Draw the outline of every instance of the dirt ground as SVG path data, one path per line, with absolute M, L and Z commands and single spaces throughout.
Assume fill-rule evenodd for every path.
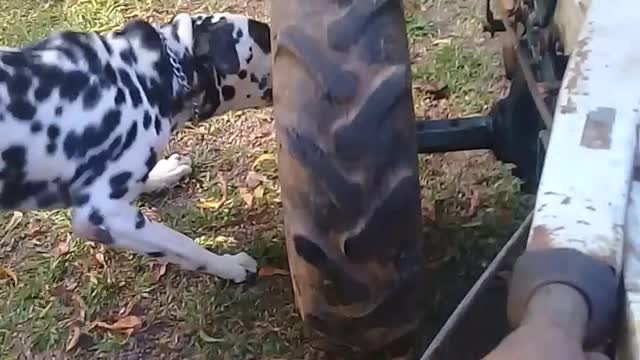
M 294 306 L 288 275 L 277 179 L 272 109 L 259 109 L 224 114 L 198 126 L 186 128 L 175 136 L 168 151 L 191 155 L 195 164 L 194 173 L 170 191 L 139 199 L 144 212 L 219 252 L 249 251 L 264 268 L 257 285 L 234 285 L 206 275 L 180 271 L 172 266 L 163 267 L 152 260 L 81 240 L 71 235 L 68 211 L 10 212 L 0 215 L 0 358 L 44 359 L 56 355 L 76 359 L 309 359 L 322 357 L 309 344 Z M 531 201 L 519 192 L 519 182 L 510 175 L 510 166 L 496 162 L 488 152 L 470 152 L 420 156 L 422 199 L 426 241 L 429 298 L 424 342 L 433 337 L 465 293 L 525 216 Z M 482 2 L 467 0 L 405 0 L 414 74 L 414 92 L 417 116 L 433 119 L 486 113 L 491 103 L 506 90 L 495 42 L 481 32 Z M 200 12 L 225 11 L 243 13 L 268 22 L 268 0 L 217 0 L 195 1 L 165 0 L 23 0 L 0 2 L 0 45 L 13 46 L 32 41 L 54 30 L 63 28 L 104 31 L 120 27 L 128 18 L 139 17 L 155 21 L 164 20 L 179 11 Z

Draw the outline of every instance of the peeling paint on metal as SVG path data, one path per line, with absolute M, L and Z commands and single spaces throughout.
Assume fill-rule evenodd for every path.
M 532 230 L 531 234 L 527 248 L 533 250 L 538 250 L 547 248 L 551 247 L 553 240 L 553 232 L 545 225 L 536 225 Z
M 561 105 L 560 108 L 560 112 L 563 114 L 569 114 L 574 113 L 577 111 L 577 107 L 575 102 L 571 96 L 567 97 L 566 103 Z
M 580 145 L 587 148 L 594 149 L 610 149 L 611 145 L 611 133 L 616 117 L 616 109 L 605 107 L 598 107 L 595 111 L 591 111 L 587 114 L 587 118 L 584 126 Z
M 585 75 L 588 70 L 584 68 L 584 64 L 586 63 L 591 52 L 587 47 L 591 39 L 591 36 L 587 36 L 580 39 L 576 42 L 576 46 L 572 56 L 574 60 L 572 68 L 567 69 L 565 76 L 567 76 L 566 87 L 565 87 L 569 94 L 578 94 L 579 82 L 582 80 L 588 80 L 588 77 Z

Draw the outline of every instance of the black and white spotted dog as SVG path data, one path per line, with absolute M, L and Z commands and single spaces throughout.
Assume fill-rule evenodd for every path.
M 255 275 L 257 264 L 247 253 L 221 256 L 208 251 L 184 235 L 164 225 L 150 221 L 133 204 L 142 192 L 150 192 L 170 186 L 192 171 L 190 159 L 176 155 L 157 161 L 168 143 L 172 132 L 182 127 L 188 121 L 195 121 L 233 110 L 271 105 L 270 29 L 267 24 L 237 14 L 219 13 L 211 15 L 177 15 L 169 23 L 156 25 L 140 20 L 131 21 L 118 31 L 104 34 L 72 32 L 60 32 L 19 49 L 0 48 L 0 209 L 38 209 L 71 208 L 73 231 L 79 236 L 112 246 L 163 259 L 185 269 L 203 271 L 240 283 Z

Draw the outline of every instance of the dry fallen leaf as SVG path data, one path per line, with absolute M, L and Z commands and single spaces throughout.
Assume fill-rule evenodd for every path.
M 16 286 L 18 283 L 18 281 L 16 273 L 12 270 L 7 267 L 0 265 L 0 279 L 4 278 L 2 277 L 7 277 L 11 279 L 14 283 Z
M 14 211 L 12 217 L 7 224 L 3 227 L 2 231 L 3 231 L 5 235 L 4 236 L 0 241 L 0 242 L 4 242 L 5 241 L 11 236 L 12 232 L 17 225 L 22 221 L 24 217 L 23 213 L 18 211 Z
M 253 196 L 258 199 L 262 199 L 264 195 L 264 186 L 259 186 L 254 189 Z
M 102 253 L 100 252 L 95 255 L 96 260 L 104 267 L 106 268 L 107 267 L 106 262 L 104 257 L 104 253 Z
M 434 40 L 432 44 L 435 45 L 443 44 L 445 45 L 449 45 L 452 43 L 452 39 L 450 38 L 445 38 L 443 39 L 438 39 Z
M 196 204 L 197 207 L 202 208 L 213 209 L 217 209 L 224 204 L 227 200 L 227 183 L 223 176 L 221 172 L 218 172 L 218 180 L 219 180 L 222 192 L 222 196 L 220 200 L 216 201 L 210 200 L 201 200 L 200 203 Z
M 62 241 L 58 242 L 57 247 L 56 245 L 55 253 L 56 257 L 60 257 L 65 255 L 69 253 L 70 249 L 70 235 L 68 235 L 66 239 Z
M 205 342 L 210 343 L 214 343 L 223 342 L 224 340 L 225 339 L 220 339 L 214 338 L 208 335 L 202 330 L 200 330 L 198 334 L 201 339 Z
M 162 276 L 166 273 L 167 268 L 167 264 L 165 263 L 161 264 L 159 264 L 159 265 L 153 274 L 153 278 L 155 282 L 158 282 Z
M 253 189 L 255 188 L 262 183 L 269 183 L 269 179 L 265 176 L 261 174 L 254 172 L 255 171 L 250 171 L 247 175 L 246 179 L 246 183 L 248 188 Z
M 240 196 L 247 206 L 247 207 L 251 208 L 253 204 L 253 200 L 254 198 L 253 194 L 249 193 L 248 193 L 247 189 L 243 188 L 239 188 Z
M 72 297 L 73 302 L 76 304 L 79 316 L 79 317 L 83 322 L 86 316 L 86 305 L 82 298 L 77 294 L 73 294 Z
M 464 215 L 468 217 L 473 216 L 475 215 L 480 205 L 480 193 L 477 189 L 473 188 L 475 189 L 471 189 L 471 193 L 469 197 L 469 208 L 465 211 Z
M 261 162 L 268 160 L 276 160 L 276 158 L 274 154 L 262 154 L 255 160 L 252 166 L 253 171 Z
M 266 277 L 278 275 L 287 275 L 290 273 L 286 270 L 269 266 L 263 266 L 265 267 L 260 267 L 258 271 L 258 277 Z
M 69 352 L 70 351 L 77 345 L 80 338 L 80 333 L 81 335 L 80 329 L 78 326 L 74 326 L 71 331 L 65 348 L 65 351 Z
M 142 318 L 135 316 L 131 315 L 123 318 L 119 320 L 112 324 L 105 323 L 105 322 L 98 321 L 94 323 L 94 326 L 111 330 L 128 330 L 134 328 L 142 323 Z

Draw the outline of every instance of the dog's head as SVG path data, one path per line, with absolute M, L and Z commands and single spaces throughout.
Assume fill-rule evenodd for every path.
M 161 27 L 166 39 L 175 46 L 182 45 L 186 50 L 186 56 L 182 56 L 183 69 L 194 69 L 193 85 L 196 95 L 195 101 L 199 106 L 200 118 L 204 119 L 228 111 L 264 107 L 272 104 L 271 49 L 270 28 L 268 24 L 242 15 L 226 13 L 216 13 L 209 15 L 196 15 L 178 14 L 166 25 Z

